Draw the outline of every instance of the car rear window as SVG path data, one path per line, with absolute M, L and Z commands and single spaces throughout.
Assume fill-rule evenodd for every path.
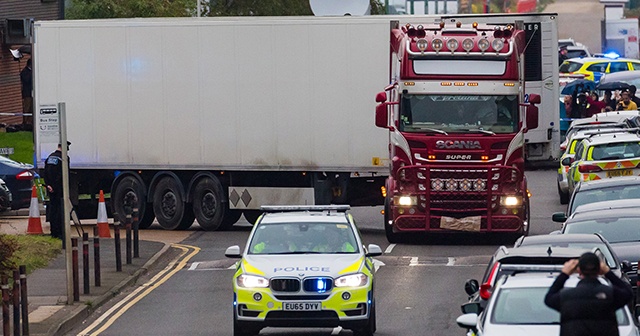
M 619 218 L 606 217 L 597 219 L 571 222 L 569 221 L 565 223 L 565 228 L 563 233 L 585 233 L 589 234 L 594 233 L 600 233 L 610 244 L 625 242 L 636 242 L 640 241 L 640 225 L 637 224 L 640 222 L 640 217 L 625 217 Z
M 612 143 L 594 146 L 591 152 L 591 160 L 614 160 L 627 159 L 636 157 L 640 157 L 640 143 L 636 142 L 629 142 L 625 143 Z
M 578 190 L 575 194 L 571 204 L 571 208 L 569 210 L 569 215 L 573 213 L 577 207 L 586 204 L 597 202 L 623 199 L 640 198 L 640 184 L 637 185 L 624 185 L 588 190 Z
M 565 61 L 559 68 L 559 72 L 562 73 L 571 73 L 577 71 L 582 67 L 582 63 L 575 62 L 569 61 Z

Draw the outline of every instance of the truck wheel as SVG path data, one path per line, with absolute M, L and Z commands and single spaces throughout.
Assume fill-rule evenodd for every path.
M 193 223 L 194 217 L 191 207 L 187 205 L 180 191 L 180 186 L 178 181 L 171 177 L 163 177 L 158 183 L 156 187 L 153 199 L 153 208 L 155 216 L 162 227 L 167 230 L 186 229 Z
M 561 191 L 559 184 L 558 183 L 557 187 L 560 200 L 560 203 L 564 205 L 569 203 L 569 193 L 565 193 Z
M 217 178 L 213 177 L 206 177 L 199 180 L 194 188 L 193 199 L 193 210 L 196 218 L 201 227 L 207 231 L 215 231 L 221 228 L 225 214 L 225 209 L 223 201 L 224 195 L 222 186 Z
M 147 203 L 144 209 L 144 212 L 140 212 L 139 215 L 141 216 L 139 219 L 139 223 L 138 225 L 139 229 L 146 229 L 150 227 L 155 219 L 155 216 L 153 210 L 152 203 Z
M 243 213 L 245 218 L 250 224 L 254 225 L 260 216 L 263 212 L 259 210 L 245 210 Z
M 388 198 L 385 198 L 384 211 L 384 223 L 383 223 L 387 239 L 390 243 L 400 243 L 400 234 L 393 232 L 393 227 L 389 223 L 390 217 L 391 219 L 389 200 Z
M 112 212 L 117 213 L 118 218 L 114 218 L 114 220 L 118 220 L 122 223 L 124 223 L 126 216 L 125 208 L 130 209 L 137 207 L 140 214 L 144 214 L 139 224 L 139 229 L 145 229 L 149 227 L 153 221 L 153 217 L 152 214 L 149 222 L 149 218 L 145 218 L 148 212 L 152 213 L 151 209 L 146 202 L 144 198 L 144 194 L 145 186 L 134 176 L 124 176 L 112 190 L 111 201 Z

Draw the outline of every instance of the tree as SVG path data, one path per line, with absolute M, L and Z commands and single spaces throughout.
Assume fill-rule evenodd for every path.
M 69 19 L 125 18 L 136 17 L 173 17 L 196 16 L 197 0 L 71 0 L 70 5 L 65 12 L 65 17 Z M 296 16 L 313 15 L 308 0 L 201 0 L 203 16 Z M 371 6 L 371 14 L 385 14 L 384 6 L 380 0 L 370 0 Z

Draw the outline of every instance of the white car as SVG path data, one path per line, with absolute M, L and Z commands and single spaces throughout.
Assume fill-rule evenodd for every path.
M 467 313 L 457 318 L 456 322 L 461 327 L 474 332 L 476 336 L 523 336 L 560 335 L 560 313 L 546 306 L 544 302 L 544 297 L 557 276 L 557 273 L 521 273 L 516 275 L 506 276 L 501 278 L 486 308 L 479 315 L 473 311 L 473 303 L 468 303 L 465 307 Z M 637 336 L 639 333 L 629 308 L 625 306 L 616 312 L 620 336 Z M 567 280 L 564 287 L 575 287 L 580 280 L 576 274 Z M 600 277 L 602 283 L 607 284 L 606 278 Z
M 346 212 L 350 206 L 263 206 L 264 215 L 259 217 L 249 237 L 243 254 L 238 246 L 230 246 L 224 255 L 231 258 L 240 258 L 233 280 L 234 296 L 233 308 L 234 324 L 234 335 L 257 335 L 263 327 L 341 327 L 354 330 L 354 335 L 372 336 L 376 329 L 374 283 L 375 267 L 372 257 L 382 255 L 380 247 L 373 244 L 364 246 L 352 216 Z

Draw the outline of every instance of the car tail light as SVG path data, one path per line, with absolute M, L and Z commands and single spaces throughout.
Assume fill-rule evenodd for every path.
M 16 175 L 16 179 L 19 180 L 31 180 L 34 178 L 34 174 L 30 171 L 24 171 Z
M 599 167 L 600 166 L 589 164 L 585 164 L 583 165 L 579 165 L 578 167 L 578 171 L 581 173 L 590 173 L 599 172 L 603 170 Z
M 485 283 L 480 286 L 479 294 L 482 299 L 487 300 L 489 299 L 492 293 L 492 287 L 489 283 Z

